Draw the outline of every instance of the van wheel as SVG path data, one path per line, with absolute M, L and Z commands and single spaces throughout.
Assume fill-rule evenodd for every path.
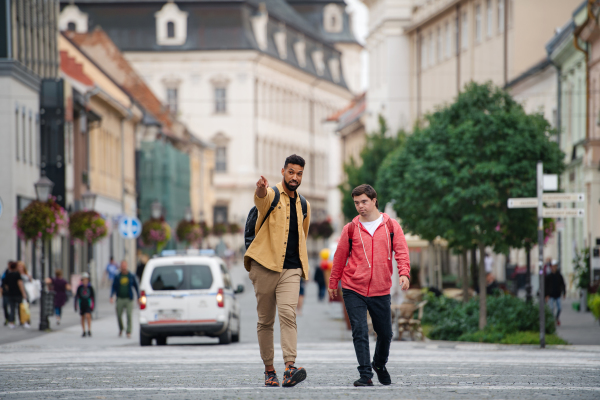
M 235 343 L 239 342 L 240 338 L 240 335 L 241 327 L 238 327 L 238 331 L 234 334 L 232 334 L 231 342 Z
M 140 331 L 140 346 L 150 346 L 152 343 L 152 337 L 144 334 Z
M 232 340 L 232 334 L 230 329 L 228 327 L 219 337 L 219 344 L 230 344 Z
M 167 337 L 157 337 L 156 340 L 157 345 L 162 346 L 166 345 L 167 343 Z

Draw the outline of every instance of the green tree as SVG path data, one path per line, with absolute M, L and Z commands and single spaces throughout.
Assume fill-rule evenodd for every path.
M 388 134 L 388 127 L 384 117 L 379 115 L 379 130 L 368 135 L 367 134 L 365 146 L 360 153 L 360 162 L 351 158 L 349 163 L 344 163 L 344 171 L 347 177 L 346 181 L 340 184 L 339 188 L 342 194 L 342 210 L 347 221 L 349 221 L 356 216 L 356 211 L 351 194 L 352 190 L 358 185 L 366 183 L 372 185 L 378 193 L 378 197 L 380 208 L 385 207 L 385 199 L 381 197 L 377 183 L 378 171 L 382 162 L 389 153 L 402 146 L 405 141 L 406 135 L 404 131 L 399 130 L 396 135 L 392 136 Z
M 407 140 L 406 145 L 390 154 L 383 164 L 378 177 L 378 187 L 385 185 L 385 195 L 394 200 L 394 209 L 402 220 L 405 229 L 429 240 L 439 236 L 448 240 L 450 247 L 462 250 L 477 247 L 480 253 L 479 276 L 480 298 L 480 330 L 486 325 L 485 271 L 483 262 L 486 246 L 492 246 L 497 252 L 504 252 L 510 246 L 522 247 L 536 229 L 534 209 L 508 210 L 506 201 L 511 197 L 536 197 L 536 163 L 543 160 L 545 173 L 560 173 L 564 170 L 563 155 L 556 142 L 549 139 L 553 132 L 548 122 L 539 114 L 527 115 L 521 105 L 506 92 L 490 84 L 469 83 L 454 102 L 426 116 L 423 122 Z

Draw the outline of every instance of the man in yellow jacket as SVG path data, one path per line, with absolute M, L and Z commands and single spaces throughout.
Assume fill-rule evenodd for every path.
M 286 158 L 284 166 L 281 171 L 283 178 L 276 186 L 280 198 L 263 225 L 263 220 L 276 196 L 276 191 L 269 186 L 267 179 L 262 176 L 257 183 L 254 200 L 258 213 L 255 231 L 256 235 L 244 257 L 244 265 L 254 286 L 257 302 L 258 321 L 257 331 L 261 357 L 265 366 L 265 386 L 280 386 L 273 364 L 274 358 L 273 328 L 276 311 L 278 311 L 281 331 L 281 345 L 286 368 L 282 386 L 294 386 L 306 378 L 306 370 L 294 366 L 297 353 L 297 339 L 296 308 L 299 296 L 301 278 L 309 279 L 309 268 L 306 241 L 310 220 L 310 204 L 306 203 L 306 214 L 303 213 L 301 196 L 296 192 L 301 183 L 305 164 L 304 158 L 294 154 Z

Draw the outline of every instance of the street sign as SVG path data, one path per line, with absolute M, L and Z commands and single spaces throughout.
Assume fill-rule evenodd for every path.
M 538 205 L 538 199 L 536 198 L 509 198 L 508 201 L 508 208 L 536 208 Z
M 544 174 L 543 177 L 543 190 L 546 191 L 557 191 L 558 189 L 558 175 L 554 174 Z
M 562 208 L 543 208 L 543 218 L 554 218 L 575 217 L 584 217 L 585 214 L 584 209 Z
M 125 216 L 120 219 L 119 224 L 119 232 L 122 237 L 126 239 L 135 239 L 139 237 L 141 233 L 142 229 L 142 225 L 140 220 L 135 217 L 131 217 Z
M 545 202 L 585 202 L 585 197 L 584 193 L 544 193 L 541 199 Z

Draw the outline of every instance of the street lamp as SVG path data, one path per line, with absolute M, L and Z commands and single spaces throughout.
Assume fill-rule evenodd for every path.
M 49 328 L 49 322 L 45 310 L 45 298 L 46 300 L 45 291 L 45 241 L 42 240 L 41 269 L 41 283 L 40 306 L 40 319 L 39 330 L 44 331 Z M 54 184 L 52 181 L 45 176 L 43 176 L 34 184 L 37 200 L 41 202 L 46 202 L 50 198 Z
M 162 213 L 162 205 L 159 200 L 155 200 L 151 205 L 151 214 L 153 219 L 158 219 L 161 217 Z
M 185 213 L 185 217 L 184 217 L 187 222 L 191 222 L 193 218 L 192 216 L 192 212 L 190 207 L 187 207 Z
M 96 197 L 97 199 L 97 194 L 94 193 L 88 190 L 83 194 L 82 195 L 83 209 L 93 211 L 95 207 Z

